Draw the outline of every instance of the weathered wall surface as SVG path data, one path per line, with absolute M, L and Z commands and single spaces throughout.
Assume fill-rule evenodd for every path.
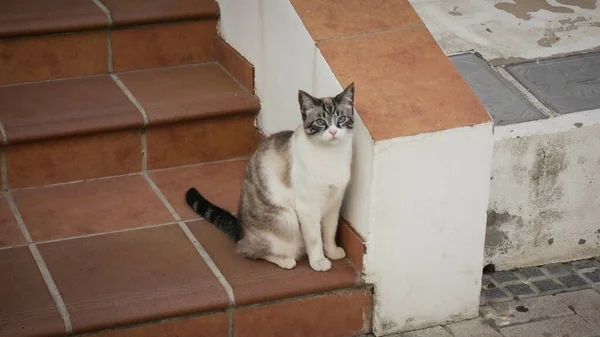
M 576 121 L 576 115 L 562 120 L 568 124 L 568 129 L 558 130 L 550 125 L 562 121 L 548 121 L 537 124 L 546 130 L 520 136 L 517 134 L 495 141 L 485 248 L 486 263 L 494 263 L 497 269 L 506 269 L 579 259 L 600 255 L 600 124 L 585 125 Z

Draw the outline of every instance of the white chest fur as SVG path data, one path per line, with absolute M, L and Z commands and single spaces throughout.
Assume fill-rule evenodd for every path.
M 292 147 L 292 163 L 291 172 L 292 184 L 297 198 L 301 199 L 312 204 L 318 204 L 325 208 L 330 203 L 341 197 L 344 192 L 350 178 L 350 168 L 352 157 L 352 139 L 351 135 L 347 135 L 339 144 L 321 144 L 309 141 L 303 133 L 299 133 L 293 140 Z

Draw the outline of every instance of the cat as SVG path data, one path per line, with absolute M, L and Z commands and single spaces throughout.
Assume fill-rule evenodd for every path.
M 307 254 L 311 268 L 317 271 L 328 271 L 331 267 L 331 260 L 343 259 L 346 255 L 343 248 L 337 246 L 335 239 L 341 203 L 350 178 L 354 119 L 354 83 L 334 97 L 315 98 L 302 90 L 298 90 L 298 99 L 303 123 L 293 131 L 283 131 L 269 136 L 263 140 L 249 161 L 246 168 L 238 208 L 238 217 L 208 201 L 193 187 L 186 192 L 186 201 L 193 210 L 225 233 L 237 243 L 236 252 L 248 258 L 266 260 L 286 269 L 294 269 L 297 260 Z

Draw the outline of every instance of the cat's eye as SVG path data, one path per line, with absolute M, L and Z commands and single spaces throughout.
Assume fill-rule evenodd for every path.
M 321 126 L 321 127 L 326 125 L 325 121 L 321 119 L 317 119 L 315 122 L 315 123 L 317 126 Z
M 340 125 L 341 124 L 345 122 L 346 122 L 347 118 L 348 117 L 342 116 L 338 118 L 337 121 Z

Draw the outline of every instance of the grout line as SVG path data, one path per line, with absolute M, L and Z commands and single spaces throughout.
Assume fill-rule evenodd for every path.
M 373 32 L 363 33 L 345 36 L 329 38 L 327 38 L 313 41 L 316 43 L 326 42 L 328 41 L 345 39 L 361 37 L 373 35 L 377 35 L 395 32 L 422 28 L 427 28 L 423 25 L 419 25 L 417 26 L 411 26 L 405 27 L 386 30 L 384 30 Z
M 61 82 L 71 80 L 81 79 L 88 78 L 93 78 L 105 76 L 108 74 L 94 74 L 92 75 L 85 75 L 69 77 L 65 78 L 53 79 L 49 79 L 37 81 L 33 81 L 17 83 L 4 84 L 0 85 L 0 88 L 7 87 L 20 86 L 34 84 L 52 82 Z
M 249 160 L 252 156 L 244 156 L 242 157 L 238 157 L 229 159 L 214 161 L 209 162 L 192 164 L 188 164 L 180 166 L 165 168 L 151 170 L 148 172 L 158 172 L 170 170 L 175 169 L 193 167 L 197 167 L 215 164 L 232 162 L 239 161 Z
M 29 244 L 33 242 L 31 237 L 27 229 L 20 213 L 12 197 L 11 193 L 6 191 L 7 192 L 3 192 L 4 196 L 8 203 L 11 210 L 26 241 Z
M 141 130 L 141 146 L 142 154 L 141 152 L 142 166 L 142 172 L 147 172 L 147 129 L 145 128 Z
M 157 195 L 158 197 L 163 203 L 173 217 L 178 223 L 182 221 L 181 217 L 180 217 L 164 195 L 148 174 L 148 173 L 144 172 L 143 175 L 152 189 Z
M 2 168 L 1 167 L 2 173 L 1 171 L 2 177 L 1 176 L 2 181 L 2 190 L 5 191 L 9 191 L 8 178 L 6 152 L 6 148 L 3 148 L 0 153 L 0 157 Z
M 0 131 L 2 138 L 3 144 L 7 144 L 7 134 L 5 129 L 1 121 L 0 122 Z
M 18 83 L 2 84 L 1 83 L 0 88 L 5 87 L 19 86 L 24 85 L 41 83 L 52 82 L 56 82 L 67 81 L 76 79 L 91 78 L 100 77 L 110 75 L 105 73 L 97 74 L 77 76 L 55 79 L 51 79 L 36 81 L 31 81 Z M 216 62 L 212 61 L 207 61 L 205 62 L 201 62 L 179 65 L 149 68 L 140 69 L 121 72 L 118 74 L 125 74 L 142 72 L 153 71 L 183 67 L 202 66 L 207 66 Z
M 99 0 L 92 0 L 106 15 L 107 17 L 109 26 L 111 26 L 113 25 L 113 21 L 110 10 Z
M 64 322 L 66 334 L 72 334 L 72 326 L 69 313 L 57 287 L 51 276 L 51 275 L 36 245 L 32 243 L 29 248 L 34 258 L 43 277 L 49 291 Z
M 546 116 L 550 118 L 559 116 L 556 114 L 536 97 L 525 87 L 516 79 L 502 66 L 492 67 L 500 76 L 510 84 L 517 89 L 517 91 L 523 95 L 533 106 L 542 112 Z
M 79 180 L 50 184 L 39 186 L 35 186 L 19 188 L 11 190 L 11 192 L 14 192 L 35 189 L 47 188 L 65 185 L 78 184 L 76 183 L 91 182 L 101 180 L 111 179 L 115 178 L 132 176 L 137 175 L 141 175 L 141 172 L 136 172 L 132 173 L 128 173 L 119 175 L 106 176 Z
M 233 291 L 231 287 L 212 259 L 193 234 L 187 225 L 183 222 L 178 214 L 158 187 L 153 181 L 147 173 L 143 173 L 144 176 L 153 190 L 169 211 L 173 217 L 177 220 L 180 227 L 209 267 L 213 273 L 217 278 L 225 290 L 228 296 L 230 306 L 235 306 L 235 301 Z
M 5 250 L 16 248 L 25 247 L 29 245 L 27 244 L 20 244 L 11 246 L 0 247 L 0 251 Z
M 73 181 L 56 183 L 39 186 L 35 186 L 12 189 L 11 192 L 15 192 L 19 191 L 52 187 L 74 184 L 78 183 L 117 178 L 138 175 L 142 175 L 142 172 L 133 172 L 124 174 L 84 179 L 82 179 Z M 251 158 L 248 155 L 243 157 L 237 157 L 235 158 L 216 161 L 202 163 L 188 164 L 180 166 L 171 167 L 151 170 L 147 172 L 159 172 L 182 168 L 194 167 L 198 167 L 207 165 L 223 163 L 247 160 Z
M 233 310 L 231 309 L 229 310 L 228 311 L 228 337 L 232 337 L 234 336 L 233 315 Z
M 113 26 L 113 21 L 111 13 L 109 9 L 99 0 L 92 0 L 96 5 L 99 8 L 104 12 L 107 18 L 108 22 L 108 27 L 109 27 L 106 31 L 107 37 L 107 41 L 108 63 L 108 72 L 111 73 L 113 72 L 112 55 L 111 36 L 111 32 L 110 27 Z
M 179 226 L 190 240 L 194 246 L 205 262 L 209 267 L 213 273 L 217 278 L 225 290 L 227 294 L 229 299 L 229 303 L 231 307 L 235 306 L 235 302 L 234 295 L 232 288 L 227 281 L 212 259 L 200 243 L 195 237 L 187 225 L 183 222 L 179 222 Z
M 116 74 L 110 74 L 110 76 L 128 98 L 135 106 L 138 110 L 142 116 L 143 120 L 143 126 L 141 130 L 141 144 L 142 172 L 147 172 L 147 155 L 146 157 L 147 149 L 147 139 L 146 132 L 149 122 L 147 114 L 145 110 L 141 104 L 134 96 L 131 92 L 119 78 Z
M 110 76 L 128 98 L 136 107 L 138 109 L 142 116 L 144 124 L 143 125 L 144 128 L 148 126 L 148 118 L 145 110 L 138 100 L 135 98 L 131 92 L 118 77 L 116 74 L 110 74 Z
M 108 58 L 107 56 L 108 62 L 108 71 L 109 73 L 113 73 L 114 69 L 113 66 L 113 62 L 112 43 L 112 35 L 110 30 L 107 30 L 107 48 Z
M 140 73 L 154 71 L 174 69 L 180 68 L 191 67 L 206 67 L 212 65 L 216 63 L 213 59 L 208 61 L 182 64 L 173 65 L 169 65 L 157 67 L 129 70 L 117 72 L 117 74 L 125 74 Z
M 31 253 L 41 273 L 47 287 L 63 320 L 66 334 L 72 333 L 72 328 L 69 313 L 56 285 L 53 280 L 47 267 L 36 245 L 32 243 L 32 239 L 27 229 L 20 213 L 14 201 L 10 192 L 4 192 L 5 197 L 23 235 L 28 244 Z
M 147 225 L 136 227 L 122 229 L 95 233 L 87 234 L 76 236 L 64 238 L 53 239 L 42 241 L 35 242 L 38 244 L 42 244 L 59 242 L 72 240 L 92 237 L 113 234 L 141 230 L 160 227 L 178 224 L 178 222 L 170 222 L 158 224 Z
M 2 178 L 1 176 L 2 182 L 2 190 L 7 192 L 8 188 L 8 177 L 7 166 L 6 153 L 7 135 L 6 131 L 2 122 L 0 120 L 0 131 L 2 138 L 3 146 L 0 154 L 1 158 L 1 166 L 2 164 L 1 170 Z

